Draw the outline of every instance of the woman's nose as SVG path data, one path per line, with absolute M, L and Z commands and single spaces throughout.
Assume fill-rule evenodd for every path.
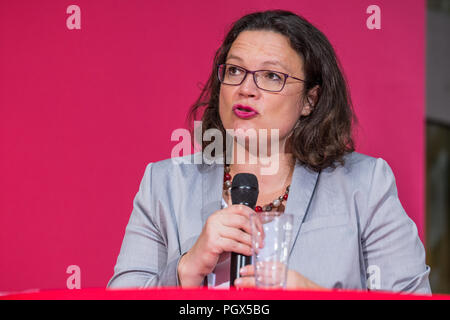
M 254 78 L 252 74 L 248 73 L 246 76 L 246 77 L 239 87 L 239 92 L 244 95 L 256 95 L 259 89 L 256 85 Z

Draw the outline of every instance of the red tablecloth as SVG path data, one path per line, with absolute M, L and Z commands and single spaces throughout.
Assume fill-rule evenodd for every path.
M 104 289 L 87 289 L 61 290 L 13 293 L 0 296 L 0 300 L 387 300 L 450 300 L 450 295 L 434 295 L 430 296 L 381 292 L 367 292 L 338 290 L 320 291 L 275 290 L 260 290 L 252 289 L 238 290 L 234 289 L 228 290 L 164 288 L 152 289 L 130 290 Z

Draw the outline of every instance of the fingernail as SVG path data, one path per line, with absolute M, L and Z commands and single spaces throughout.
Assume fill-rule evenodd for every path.
M 236 285 L 240 285 L 242 283 L 242 279 L 240 278 L 239 278 L 235 280 L 234 284 Z
M 240 274 L 246 274 L 247 272 L 247 271 L 246 267 L 242 267 L 240 270 Z

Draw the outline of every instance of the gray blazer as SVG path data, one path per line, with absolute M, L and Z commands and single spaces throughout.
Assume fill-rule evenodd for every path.
M 370 289 L 423 293 L 431 293 L 428 277 L 430 269 L 425 263 L 425 250 L 418 236 L 416 225 L 407 215 L 398 198 L 395 178 L 391 169 L 384 160 L 354 152 L 345 156 L 345 165 L 314 172 L 297 162 L 294 171 L 285 211 L 294 214 L 294 235 L 290 251 L 289 266 L 314 282 L 327 288 Z M 134 205 L 114 271 L 108 286 L 112 288 L 166 286 L 179 286 L 177 268 L 180 257 L 192 247 L 199 235 L 208 216 L 221 208 L 224 166 L 220 164 L 192 164 L 192 155 L 148 164 L 134 201 Z M 198 163 L 201 153 L 196 153 L 194 163 Z

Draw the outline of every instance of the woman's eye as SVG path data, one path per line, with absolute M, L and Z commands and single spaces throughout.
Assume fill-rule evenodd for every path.
M 231 75 L 235 75 L 239 74 L 240 71 L 241 70 L 235 67 L 229 67 L 228 69 L 228 73 Z
M 281 79 L 281 78 L 278 74 L 271 72 L 270 72 L 266 74 L 266 76 L 269 80 L 280 81 Z

